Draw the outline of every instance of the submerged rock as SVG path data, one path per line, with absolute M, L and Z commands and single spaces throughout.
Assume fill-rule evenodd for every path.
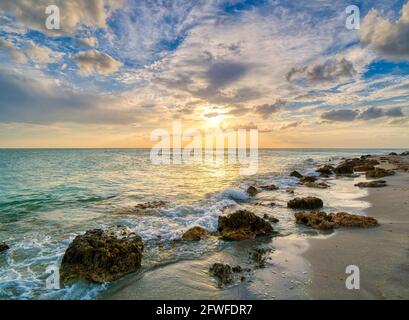
M 161 200 L 155 200 L 153 201 L 146 202 L 144 203 L 140 203 L 134 206 L 134 207 L 123 209 L 117 212 L 119 214 L 127 214 L 129 215 L 136 214 L 134 215 L 141 214 L 158 213 L 158 209 L 165 207 L 167 203 Z
M 329 185 L 323 182 L 308 182 L 304 184 L 306 187 L 313 188 L 324 189 L 329 188 Z
M 0 243 L 0 253 L 8 250 L 9 248 L 9 246 L 5 243 Z
M 210 275 L 216 278 L 218 282 L 218 286 L 220 287 L 231 284 L 234 282 L 235 278 L 235 274 L 243 272 L 243 270 L 240 266 L 236 266 L 232 267 L 230 265 L 221 263 L 214 263 L 209 269 L 209 271 Z
M 270 215 L 266 214 L 265 213 L 263 217 L 266 221 L 267 220 L 273 223 L 278 223 L 279 221 L 280 220 Z
M 250 252 L 250 256 L 251 260 L 255 263 L 257 267 L 262 268 L 265 266 L 266 256 L 267 253 L 271 252 L 271 249 L 265 248 L 256 248 Z
M 279 189 L 276 185 L 273 184 L 269 185 L 263 185 L 259 187 L 264 190 L 271 191 L 277 190 Z
M 259 192 L 257 188 L 253 186 L 249 186 L 251 187 L 248 187 L 247 192 L 251 197 L 253 197 L 259 193 Z
M 199 226 L 196 226 L 189 229 L 183 234 L 182 239 L 182 240 L 187 241 L 198 241 L 207 237 L 209 233 L 207 232 L 209 231 L 204 228 Z
M 257 201 L 259 202 L 255 202 L 254 205 L 257 206 L 271 207 L 275 207 L 273 206 L 277 205 L 273 202 L 269 201 Z
M 384 180 L 376 180 L 378 181 L 365 182 L 361 182 L 357 184 L 354 185 L 361 188 L 374 188 L 385 187 L 387 186 L 387 182 Z
M 366 177 L 369 178 L 383 178 L 383 177 L 395 175 L 395 172 L 392 170 L 388 170 L 380 168 L 375 168 L 375 170 L 370 171 L 366 172 Z
M 238 210 L 226 216 L 220 216 L 218 222 L 218 230 L 222 238 L 228 240 L 240 240 L 253 239 L 257 236 L 262 236 L 271 234 L 273 231 L 271 224 L 247 210 Z
M 314 228 L 322 230 L 330 230 L 334 228 L 345 227 L 356 227 L 363 228 L 377 226 L 378 224 L 377 220 L 371 217 L 362 216 L 349 214 L 344 212 L 326 214 L 328 213 L 317 211 L 312 212 L 299 212 L 295 213 L 296 223 L 305 225 Z
M 290 173 L 290 176 L 295 177 L 301 179 L 303 177 L 302 173 L 301 175 L 298 171 L 294 171 Z
M 296 198 L 292 200 L 290 200 L 287 204 L 288 207 L 294 209 L 310 209 L 308 210 L 318 209 L 323 207 L 323 202 L 321 199 L 314 197 L 307 197 L 303 198 Z
M 135 234 L 130 235 L 123 238 L 118 238 L 101 229 L 88 230 L 84 235 L 80 235 L 75 238 L 69 246 L 63 257 L 60 270 L 61 282 L 66 283 L 80 279 L 86 280 L 97 283 L 101 283 L 117 279 L 126 274 L 136 271 L 141 265 L 144 244 L 142 238 Z
M 303 184 L 311 182 L 314 182 L 318 180 L 318 178 L 313 176 L 305 176 L 301 178 L 300 182 Z

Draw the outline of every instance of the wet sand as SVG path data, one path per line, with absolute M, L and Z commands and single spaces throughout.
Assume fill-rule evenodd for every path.
M 409 173 L 399 172 L 396 176 L 382 178 L 388 182 L 388 187 L 369 190 L 369 195 L 363 199 L 372 204 L 364 213 L 379 220 L 380 226 L 372 229 L 349 229 L 337 231 L 333 236 L 326 239 L 309 239 L 309 248 L 303 255 L 311 265 L 313 272 L 311 283 L 307 289 L 307 296 L 312 299 L 409 299 Z M 346 290 L 345 280 L 347 276 L 345 270 L 348 265 L 357 265 L 360 270 L 360 290 Z

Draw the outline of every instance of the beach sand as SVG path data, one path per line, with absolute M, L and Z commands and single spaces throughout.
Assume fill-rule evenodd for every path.
M 377 218 L 381 226 L 370 229 L 348 229 L 340 230 L 332 236 L 326 239 L 310 239 L 308 249 L 303 255 L 311 265 L 313 272 L 311 282 L 307 289 L 307 296 L 312 299 L 409 299 L 409 174 L 401 171 L 394 176 L 382 179 L 388 182 L 388 187 L 369 190 L 369 195 L 363 199 L 370 203 L 371 207 L 366 210 L 366 215 Z M 345 272 L 347 265 L 357 265 L 360 270 L 360 290 L 346 290 L 345 280 L 348 276 Z

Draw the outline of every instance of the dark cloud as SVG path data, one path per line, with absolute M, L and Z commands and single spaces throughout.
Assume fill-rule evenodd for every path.
M 121 111 L 109 109 L 110 105 L 114 103 L 115 99 L 111 97 L 75 92 L 68 88 L 62 88 L 57 86 L 52 82 L 38 78 L 33 79 L 24 75 L 6 72 L 0 72 L 0 90 L 1 94 L 0 105 L 0 122 L 7 123 L 16 122 L 46 124 L 58 122 L 93 123 L 94 124 L 129 124 L 137 121 L 136 113 L 128 111 Z
M 355 120 L 359 113 L 357 110 L 343 109 L 339 110 L 334 110 L 326 112 L 325 112 L 321 115 L 321 119 L 331 121 L 338 121 L 342 122 L 351 121 Z
M 274 103 L 272 104 L 268 104 L 260 105 L 255 107 L 255 112 L 265 118 L 269 117 L 270 116 L 274 113 L 275 113 L 279 112 L 286 103 L 286 101 L 279 99 Z
M 209 81 L 211 87 L 219 89 L 226 87 L 228 85 L 233 83 L 243 77 L 249 71 L 249 66 L 242 63 L 235 62 L 229 61 L 222 62 L 218 62 L 211 65 L 209 69 L 205 74 L 205 78 Z
M 316 64 L 316 65 L 293 68 L 287 73 L 286 78 L 288 82 L 297 81 L 302 81 L 310 83 L 333 82 L 345 78 L 349 78 L 353 77 L 357 73 L 352 63 L 344 58 L 340 60 L 328 60 L 322 64 Z
M 331 121 L 345 122 L 349 121 L 360 120 L 371 120 L 380 118 L 385 117 L 395 118 L 399 117 L 403 117 L 404 115 L 400 107 L 396 107 L 389 109 L 384 109 L 376 107 L 371 107 L 361 111 L 348 109 L 334 110 L 329 111 L 325 112 L 321 115 L 321 119 Z

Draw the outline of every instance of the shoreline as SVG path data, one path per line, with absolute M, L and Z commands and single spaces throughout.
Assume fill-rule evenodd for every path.
M 388 187 L 368 189 L 369 194 L 361 199 L 370 203 L 370 207 L 364 210 L 365 215 L 376 218 L 380 223 L 379 227 L 367 229 L 346 229 L 338 230 L 333 236 L 326 239 L 307 239 L 309 246 L 303 256 L 309 263 L 313 271 L 310 285 L 306 289 L 307 296 L 311 299 L 409 299 L 409 259 L 408 255 L 409 243 L 409 174 L 402 171 L 397 171 L 395 176 L 382 178 L 387 181 Z M 345 279 L 349 276 L 345 272 L 347 265 L 357 265 L 360 270 L 360 290 L 347 290 L 345 284 Z M 385 166 L 389 168 L 394 165 L 389 164 Z

